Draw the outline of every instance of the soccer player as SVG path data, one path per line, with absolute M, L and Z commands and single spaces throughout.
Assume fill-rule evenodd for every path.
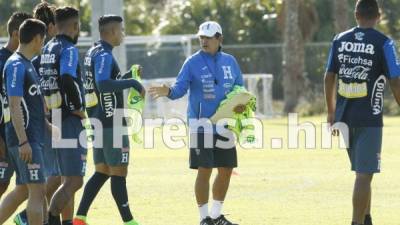
M 357 0 L 355 7 L 355 16 L 358 26 L 353 28 L 338 35 L 334 38 L 330 52 L 325 75 L 325 94 L 328 112 L 327 121 L 332 124 L 336 122 L 345 122 L 349 128 L 349 140 L 348 153 L 351 163 L 351 168 L 356 174 L 353 196 L 353 208 L 352 225 L 371 225 L 371 182 L 374 174 L 380 172 L 382 136 L 382 121 L 383 97 L 386 80 L 388 79 L 396 101 L 400 104 L 400 60 L 396 55 L 395 42 L 378 31 L 374 29 L 380 18 L 379 8 L 376 0 Z M 336 136 L 339 130 L 334 130 Z
M 22 12 L 15 12 L 9 19 L 7 25 L 7 29 L 9 36 L 8 41 L 5 46 L 0 49 L 0 88 L 1 88 L 3 84 L 2 71 L 3 73 L 4 66 L 7 60 L 19 46 L 19 26 L 27 19 L 32 18 L 32 16 L 26 13 Z M 3 110 L 0 110 L 0 199 L 6 190 L 10 182 L 14 169 L 12 163 L 8 160 L 7 146 L 5 142 L 5 133 L 4 114 Z M 0 96 L 1 103 L 2 105 L 5 97 L 4 90 L 0 89 Z
M 44 159 L 47 179 L 46 186 L 47 193 L 46 194 L 47 200 L 50 201 L 52 196 L 57 188 L 61 185 L 61 180 L 60 173 L 57 162 L 56 151 L 52 148 L 51 141 L 51 133 L 45 133 Z M 38 19 L 45 23 L 47 27 L 47 31 L 46 36 L 45 43 L 48 43 L 57 33 L 55 22 L 55 13 L 56 7 L 45 2 L 41 2 L 34 8 L 33 13 L 34 18 Z M 46 83 L 43 81 L 47 81 L 42 77 L 45 77 L 46 71 L 40 68 L 40 59 L 41 59 L 40 55 L 33 60 L 33 64 L 35 67 L 39 76 L 40 84 L 45 87 Z M 47 113 L 48 119 L 50 120 L 50 113 Z
M 164 85 L 160 87 L 151 87 L 148 92 L 155 98 L 165 96 L 173 100 L 182 97 L 189 91 L 188 115 L 189 119 L 190 134 L 190 168 L 198 170 L 195 186 L 195 192 L 200 214 L 200 225 L 211 225 L 218 224 L 233 225 L 221 213 L 222 208 L 228 189 L 233 168 L 237 167 L 237 156 L 236 149 L 232 133 L 228 131 L 227 135 L 216 131 L 215 125 L 210 132 L 210 129 L 199 130 L 192 126 L 191 120 L 210 118 L 215 112 L 220 103 L 232 89 L 234 85 L 238 85 L 243 86 L 243 80 L 241 71 L 237 62 L 233 56 L 222 52 L 221 46 L 223 40 L 221 27 L 217 22 L 209 21 L 200 25 L 198 33 L 201 49 L 186 60 L 178 76 L 175 84 L 171 87 Z M 218 172 L 212 190 L 214 200 L 212 205 L 210 215 L 208 210 L 209 190 L 209 182 L 213 168 L 218 168 Z M 243 105 L 238 105 L 234 110 L 239 113 L 243 111 Z M 211 146 L 204 143 L 210 143 L 211 140 Z M 218 145 L 219 141 L 224 144 Z
M 51 113 L 51 120 L 55 121 L 55 116 L 54 112 L 61 110 L 61 124 L 62 138 L 79 140 L 80 135 L 84 129 L 80 120 L 85 118 L 83 95 L 83 87 L 78 60 L 78 49 L 74 46 L 77 42 L 80 30 L 79 23 L 79 11 L 72 7 L 63 7 L 55 9 L 55 22 L 57 30 L 57 35 L 47 43 L 42 52 L 41 56 L 39 69 L 41 77 L 41 86 L 47 107 Z M 66 146 L 62 148 L 56 148 L 57 161 L 62 179 L 61 185 L 54 194 L 50 202 L 49 209 L 49 225 L 57 225 L 61 224 L 59 216 L 62 211 L 73 198 L 74 194 L 83 186 L 83 177 L 85 173 L 87 149 L 77 140 L 77 146 Z
M 56 155 L 56 151 L 52 147 L 51 143 L 52 139 L 51 131 L 48 129 L 46 129 L 44 135 L 45 140 L 43 152 L 46 176 L 46 198 L 45 207 L 47 211 L 47 206 L 57 188 L 61 185 L 61 178 L 58 166 Z M 47 27 L 47 31 L 45 37 L 45 44 L 52 38 L 56 35 L 57 31 L 55 24 L 55 15 L 54 15 L 56 7 L 50 4 L 45 1 L 43 1 L 34 7 L 33 13 L 33 17 L 40 20 L 45 23 Z M 63 225 L 68 225 L 72 224 L 73 210 L 73 199 L 69 204 L 62 212 Z M 26 210 L 25 210 L 15 216 L 14 221 L 17 225 L 22 225 L 26 223 L 27 219 Z M 40 62 L 40 55 L 31 60 L 36 70 L 37 74 L 41 77 L 42 70 L 39 70 Z M 46 109 L 46 116 L 49 121 L 51 120 L 49 111 Z M 47 213 L 44 219 L 44 221 L 48 222 Z M 39 80 L 39 84 L 44 85 Z
M 117 126 L 113 121 L 115 116 L 116 109 L 123 109 L 124 106 L 123 89 L 134 88 L 144 97 L 145 90 L 139 82 L 133 79 L 123 79 L 130 76 L 131 70 L 122 76 L 116 60 L 112 54 L 112 49 L 122 43 L 124 36 L 123 20 L 120 16 L 112 15 L 105 15 L 99 18 L 98 22 L 100 34 L 100 41 L 96 42 L 88 51 L 84 60 L 86 97 L 86 104 L 89 117 L 96 118 L 102 122 L 103 128 L 102 133 L 103 143 L 102 147 L 95 147 L 93 152 L 95 165 L 95 172 L 86 185 L 73 225 L 86 225 L 86 217 L 90 206 L 94 199 L 105 182 L 111 177 L 111 191 L 123 221 L 125 225 L 139 225 L 134 219 L 129 208 L 126 184 L 127 169 L 129 161 L 129 139 L 127 135 L 122 136 L 122 147 L 117 145 L 114 141 L 114 135 L 118 136 L 120 132 Z
M 42 206 L 45 198 L 45 181 L 43 157 L 42 152 L 43 134 L 45 127 L 44 105 L 39 86 L 36 72 L 30 60 L 36 55 L 40 53 L 43 43 L 46 27 L 44 23 L 35 19 L 28 19 L 23 22 L 19 29 L 19 39 L 20 45 L 15 53 L 7 60 L 4 71 L 4 83 L 8 101 L 9 115 L 5 115 L 7 146 L 12 160 L 15 166 L 17 177 L 17 184 L 13 191 L 7 195 L 0 206 L 0 224 L 4 224 L 6 217 L 11 215 L 19 204 L 28 196 L 27 212 L 29 225 L 42 225 L 43 221 L 43 210 Z

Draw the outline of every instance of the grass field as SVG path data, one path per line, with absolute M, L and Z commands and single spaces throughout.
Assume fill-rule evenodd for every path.
M 272 150 L 267 140 L 265 150 L 239 150 L 239 168 L 235 169 L 238 174 L 233 177 L 224 212 L 241 225 L 285 225 L 289 224 L 304 225 L 349 225 L 351 218 L 351 198 L 354 175 L 349 171 L 349 164 L 346 152 L 335 148 L 331 150 L 318 150 L 319 143 L 316 150 L 306 150 L 302 148 L 298 150 Z M 127 180 L 131 207 L 134 211 L 134 215 L 142 225 L 193 225 L 198 224 L 198 214 L 194 198 L 193 187 L 195 172 L 188 169 L 188 151 L 184 149 L 180 150 L 167 150 L 159 140 L 156 144 L 156 150 L 145 150 L 136 148 L 131 155 L 130 175 Z M 384 140 L 382 158 L 382 173 L 375 177 L 373 187 L 373 217 L 376 225 L 398 225 L 400 220 L 400 118 L 385 118 Z M 88 217 L 91 225 L 111 225 L 123 224 L 111 196 L 109 183 L 107 183 L 94 202 Z M 285 147 L 287 132 L 286 119 L 273 119 L 264 121 L 264 135 L 269 139 L 273 137 L 283 137 Z M 302 118 L 299 122 L 310 121 L 319 124 L 325 117 Z M 90 159 L 86 180 L 93 174 L 93 166 Z M 81 190 L 76 197 L 76 205 L 80 202 Z M 10 220 L 7 224 L 12 224 Z

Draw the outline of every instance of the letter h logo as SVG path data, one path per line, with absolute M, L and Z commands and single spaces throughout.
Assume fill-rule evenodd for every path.
M 39 180 L 39 170 L 37 169 L 32 169 L 30 170 L 29 171 L 30 175 L 30 179 L 31 181 L 35 181 Z

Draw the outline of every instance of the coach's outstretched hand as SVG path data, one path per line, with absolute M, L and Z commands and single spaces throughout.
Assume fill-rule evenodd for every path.
M 170 89 L 167 85 L 163 84 L 162 86 L 150 87 L 149 90 L 149 94 L 155 99 L 160 98 L 158 97 L 163 97 L 168 96 Z

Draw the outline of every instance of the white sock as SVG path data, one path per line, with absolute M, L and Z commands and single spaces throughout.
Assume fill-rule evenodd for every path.
M 220 201 L 214 200 L 212 206 L 210 214 L 211 218 L 214 219 L 219 218 L 217 217 L 221 216 L 222 207 L 223 205 L 223 201 Z
M 204 204 L 200 206 L 199 207 L 200 216 L 200 220 L 202 220 L 206 218 L 207 217 L 209 217 L 208 207 L 208 203 Z

